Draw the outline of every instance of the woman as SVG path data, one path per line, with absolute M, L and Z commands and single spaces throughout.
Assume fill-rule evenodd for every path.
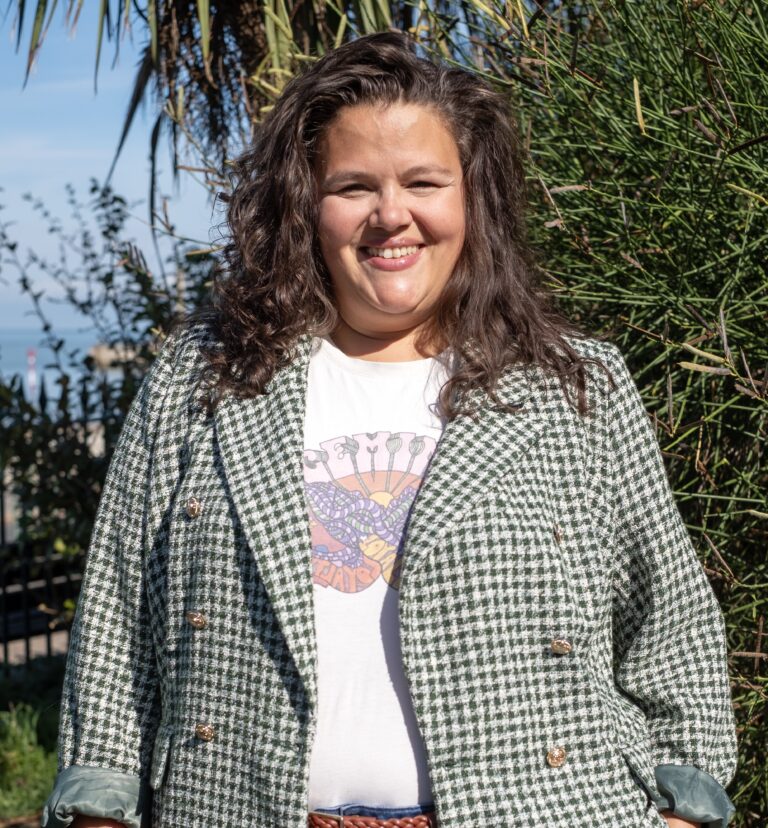
M 725 826 L 734 810 L 724 789 L 735 771 L 736 737 L 727 674 L 723 616 L 674 503 L 656 439 L 618 347 L 582 332 L 550 308 L 525 239 L 522 153 L 506 102 L 481 79 L 419 58 L 406 36 L 393 32 L 364 37 L 327 55 L 288 85 L 238 166 L 228 212 L 227 269 L 215 288 L 215 302 L 168 338 L 129 413 L 102 496 L 75 621 L 62 701 L 59 778 L 44 812 L 43 826 L 403 826 Z

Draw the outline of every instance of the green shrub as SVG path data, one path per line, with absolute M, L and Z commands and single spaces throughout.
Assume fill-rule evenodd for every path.
M 29 704 L 22 702 L 7 711 L 0 711 L 0 818 L 8 818 L 38 811 L 51 789 L 56 773 L 56 753 L 47 749 L 37 741 L 40 712 Z
M 8 668 L 0 685 L 0 820 L 38 812 L 52 788 L 56 772 L 56 747 L 59 719 L 59 704 L 66 656 L 38 657 L 26 665 Z

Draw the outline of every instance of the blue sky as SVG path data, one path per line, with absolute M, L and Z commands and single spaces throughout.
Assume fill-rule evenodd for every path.
M 14 223 L 9 232 L 22 251 L 31 247 L 41 256 L 56 260 L 57 246 L 21 195 L 27 192 L 43 200 L 66 228 L 71 227 L 66 202 L 65 183 L 73 184 L 81 201 L 87 201 L 90 177 L 104 181 L 117 148 L 144 32 L 137 27 L 133 39 L 122 38 L 118 63 L 113 66 L 114 43 L 104 42 L 98 79 L 98 93 L 94 93 L 97 3 L 85 3 L 74 36 L 65 25 L 64 5 L 60 3 L 26 87 L 22 88 L 30 30 L 25 31 L 18 54 L 15 50 L 14 3 L 7 4 L 11 10 L 5 18 L 0 10 L 0 190 L 0 220 Z M 154 104 L 148 99 L 144 110 L 139 111 L 112 178 L 113 188 L 133 205 L 129 233 L 145 252 L 151 267 L 155 264 L 147 225 L 147 193 L 149 177 L 149 133 L 155 117 Z M 187 174 L 181 173 L 177 192 L 171 178 L 169 153 L 162 138 L 158 155 L 160 170 L 160 192 L 169 197 L 169 214 L 179 232 L 208 244 L 210 227 L 217 217 L 212 215 L 204 188 Z M 0 328 L 38 327 L 35 317 L 25 315 L 31 307 L 28 297 L 21 294 L 15 270 L 4 266 L 0 280 Z M 52 321 L 63 329 L 81 325 L 83 320 L 65 307 L 51 303 L 46 306 Z M 33 272 L 35 286 L 56 295 L 55 287 L 42 274 Z M 34 5 L 28 4 L 27 18 L 31 18 Z

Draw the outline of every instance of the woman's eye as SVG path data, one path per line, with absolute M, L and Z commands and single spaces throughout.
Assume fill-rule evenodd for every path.
M 365 185 L 361 184 L 351 184 L 341 188 L 338 192 L 344 193 L 347 192 L 366 190 L 369 189 Z
M 344 186 L 335 192 L 339 194 L 347 194 L 357 192 L 363 192 L 370 191 L 371 188 L 367 185 L 360 183 L 353 183 Z M 433 182 L 425 181 L 417 181 L 408 185 L 409 188 L 424 189 L 431 189 L 439 186 Z

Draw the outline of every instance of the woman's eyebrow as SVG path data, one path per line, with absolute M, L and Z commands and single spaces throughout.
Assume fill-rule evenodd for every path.
M 369 172 L 357 170 L 347 170 L 332 174 L 323 180 L 323 187 L 327 188 L 332 187 L 350 180 L 356 180 L 365 179 L 371 176 Z M 416 175 L 421 175 L 435 173 L 447 175 L 451 175 L 453 171 L 438 165 L 418 165 L 408 168 L 404 173 L 404 177 L 410 177 Z

